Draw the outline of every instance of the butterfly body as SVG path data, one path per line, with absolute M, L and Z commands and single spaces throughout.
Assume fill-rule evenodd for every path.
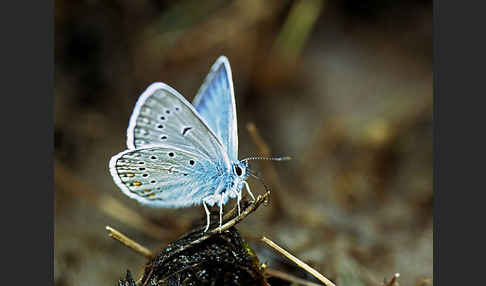
M 246 180 L 249 174 L 247 162 L 237 159 L 238 145 L 235 101 L 230 67 L 227 58 L 223 56 L 216 61 L 197 94 L 192 105 L 174 89 L 163 83 L 154 83 L 147 88 L 138 99 L 131 117 L 127 131 L 127 149 L 111 158 L 109 166 L 111 174 L 115 182 L 126 195 L 144 204 L 155 207 L 177 208 L 203 204 L 207 215 L 206 231 L 209 226 L 209 213 L 207 206 L 219 205 L 221 223 L 222 207 L 230 198 L 238 198 L 238 207 L 244 185 L 253 198 Z

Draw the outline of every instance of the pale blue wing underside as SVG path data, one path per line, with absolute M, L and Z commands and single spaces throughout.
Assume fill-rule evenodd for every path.
M 130 120 L 129 126 L 127 130 L 127 143 L 128 149 L 134 149 L 154 145 L 172 146 L 179 149 L 201 155 L 207 159 L 229 167 L 230 163 L 224 147 L 219 138 L 214 133 L 189 102 L 175 90 L 169 86 L 163 83 L 153 83 L 144 92 L 140 97 L 137 102 Z
M 227 187 L 227 175 L 232 167 L 225 148 L 217 136 L 189 102 L 170 86 L 162 83 L 154 83 L 147 88 L 138 100 L 132 114 L 127 132 L 127 145 L 129 149 L 114 156 L 110 161 L 110 172 L 116 183 L 125 194 L 144 204 L 162 207 L 182 207 L 202 203 L 203 199 L 213 196 L 217 191 Z
M 235 101 L 232 78 L 231 69 L 228 60 L 225 56 L 221 56 L 213 65 L 205 80 L 194 99 L 193 104 L 195 108 L 208 124 L 221 141 L 226 149 L 229 158 L 233 161 L 237 160 L 238 152 L 237 122 Z
M 110 172 L 116 183 L 125 194 L 144 204 L 159 207 L 183 207 L 200 204 L 204 198 L 212 195 L 225 186 L 224 177 L 220 173 L 222 169 L 218 164 L 197 153 L 169 146 L 158 145 L 145 147 L 141 149 L 127 150 L 112 157 L 110 164 Z

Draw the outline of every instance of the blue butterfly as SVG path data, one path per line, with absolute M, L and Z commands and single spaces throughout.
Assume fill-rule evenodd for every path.
M 127 145 L 128 149 L 112 157 L 109 164 L 110 172 L 117 186 L 128 196 L 144 204 L 156 207 L 177 208 L 203 204 L 208 222 L 204 231 L 208 230 L 210 223 L 210 213 L 207 206 L 219 205 L 220 227 L 222 222 L 222 206 L 231 198 L 237 198 L 239 214 L 243 186 L 254 200 L 253 195 L 246 180 L 250 174 L 247 160 L 271 158 L 250 158 L 238 160 L 238 143 L 236 109 L 231 71 L 228 59 L 222 55 L 214 64 L 197 94 L 192 105 L 174 89 L 163 83 L 157 82 L 150 85 L 139 98 L 130 119 L 127 131 Z M 288 158 L 272 158 L 276 160 L 285 160 Z

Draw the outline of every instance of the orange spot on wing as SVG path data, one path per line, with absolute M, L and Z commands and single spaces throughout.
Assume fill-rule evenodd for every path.
M 138 186 L 142 185 L 142 183 L 137 181 L 135 181 L 134 180 L 133 185 Z
M 136 175 L 132 173 L 128 173 L 127 176 L 129 177 L 133 177 Z

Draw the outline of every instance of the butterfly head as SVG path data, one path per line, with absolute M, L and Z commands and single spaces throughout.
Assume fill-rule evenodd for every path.
M 234 161 L 231 165 L 230 182 L 231 182 L 229 187 L 228 190 L 232 190 L 226 193 L 230 197 L 237 197 L 241 194 L 241 190 L 246 180 L 249 176 L 250 175 L 250 171 L 248 165 L 248 163 L 244 161 Z
M 237 180 L 244 181 L 249 175 L 248 163 L 245 161 L 235 161 L 232 165 L 232 170 L 233 174 Z

